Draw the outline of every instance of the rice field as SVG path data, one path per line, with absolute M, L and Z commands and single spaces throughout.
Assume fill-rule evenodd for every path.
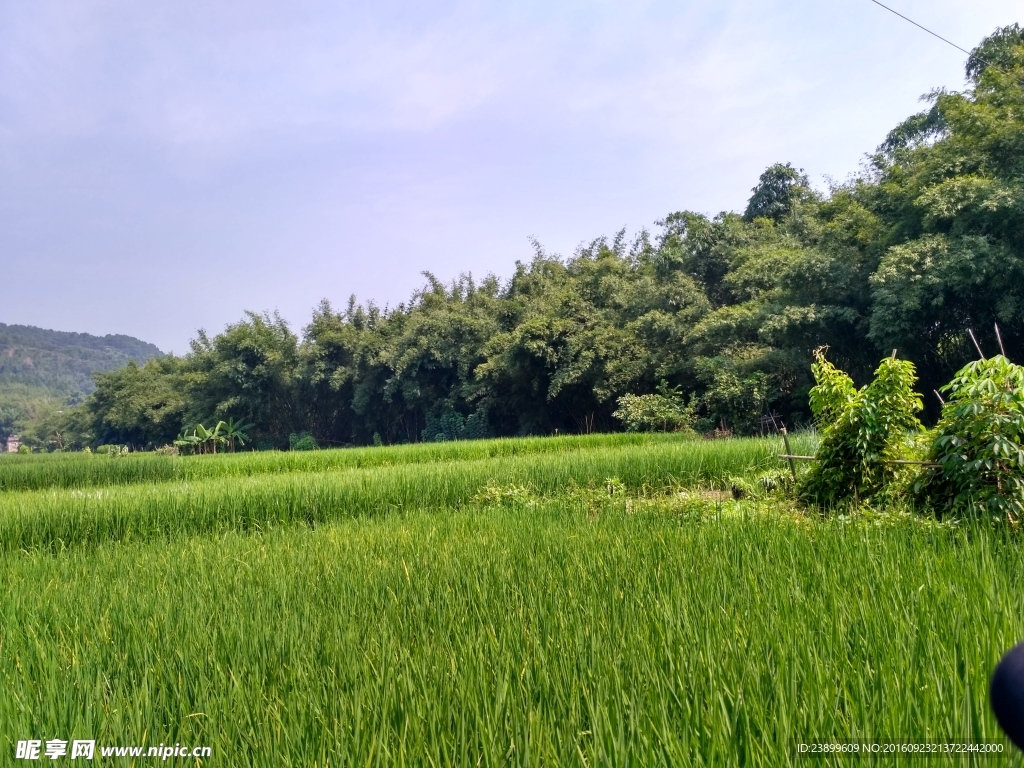
M 321 454 L 196 457 L 180 463 L 204 468 L 205 475 L 87 482 L 0 492 L 0 751 L 12 765 L 18 739 L 94 739 L 100 744 L 209 745 L 212 757 L 171 763 L 210 766 L 485 765 L 948 765 L 950 759 L 798 758 L 796 743 L 828 740 L 1003 741 L 986 702 L 988 676 L 1002 652 L 1024 636 L 1024 559 L 1017 534 L 998 528 L 939 523 L 892 511 L 824 519 L 770 496 L 736 501 L 721 491 L 735 477 L 779 466 L 773 441 L 558 439 L 554 448 L 539 441 L 492 455 L 485 451 L 512 441 L 387 449 L 390 462 Z M 959 765 L 1021 763 L 974 755 L 952 761 Z M 106 758 L 109 765 L 147 765 L 154 759 Z M 121 462 L 131 458 L 82 457 L 51 462 Z M 261 470 L 235 471 L 248 458 Z
M 570 488 L 593 486 L 613 477 L 633 490 L 660 491 L 666 488 L 725 484 L 730 476 L 755 473 L 776 464 L 778 448 L 770 439 L 715 443 L 673 440 L 639 445 L 598 445 L 587 450 L 510 452 L 489 458 L 460 458 L 447 461 L 416 446 L 411 452 L 414 461 L 360 468 L 315 471 L 304 466 L 303 471 L 224 475 L 207 480 L 154 483 L 142 481 L 127 485 L 5 493 L 0 498 L 0 551 L 40 548 L 54 550 L 106 541 L 139 540 L 177 535 L 265 530 L 276 525 L 300 522 L 313 525 L 353 516 L 376 515 L 417 508 L 458 508 L 470 501 L 488 485 L 521 486 L 543 494 L 556 494 Z M 218 464 L 238 465 L 239 456 L 188 458 L 191 467 L 206 459 L 214 467 Z M 113 464 L 128 460 L 88 457 L 78 462 L 87 466 L 94 461 Z M 241 457 L 258 465 L 266 459 L 256 454 Z
M 754 439 L 711 442 L 689 439 L 672 434 L 619 434 L 595 435 L 465 441 L 304 452 L 249 451 L 211 456 L 175 457 L 143 453 L 114 457 L 76 453 L 30 454 L 0 454 L 0 491 L 76 488 L 168 481 L 184 481 L 269 474 L 327 471 L 410 464 L 504 458 L 542 454 L 563 454 L 585 452 L 601 448 L 641 448 L 684 444 L 691 461 L 722 465 L 741 466 L 772 460 L 778 452 L 778 440 Z M 814 445 L 812 435 L 794 435 L 795 446 Z

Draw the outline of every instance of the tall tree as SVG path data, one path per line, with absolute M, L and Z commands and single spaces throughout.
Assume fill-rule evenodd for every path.
M 228 326 L 224 332 L 212 338 L 201 330 L 186 358 L 185 379 L 190 395 L 190 407 L 185 419 L 190 423 L 213 422 L 233 417 L 253 423 L 253 438 L 271 442 L 282 447 L 287 444 L 287 435 L 300 426 L 297 398 L 298 339 L 278 314 L 246 312 L 246 319 Z
M 873 300 L 870 335 L 880 348 L 899 347 L 919 363 L 923 387 L 933 388 L 974 355 L 965 336 L 969 328 L 981 336 L 991 352 L 996 349 L 993 326 L 1000 323 L 1009 352 L 1018 357 L 1024 350 L 1024 82 L 1024 39 L 1015 24 L 996 33 L 977 47 L 966 68 L 973 86 L 964 93 L 937 92 L 932 95 L 935 130 L 922 139 L 885 144 L 874 160 L 879 180 L 864 198 L 886 224 L 880 239 L 887 250 L 871 279 Z
M 127 444 L 139 449 L 170 444 L 181 429 L 189 400 L 183 389 L 182 361 L 179 357 L 152 358 L 141 366 L 132 360 L 124 368 L 94 375 L 96 388 L 83 405 L 87 428 L 79 427 L 80 432 L 87 431 L 96 443 Z

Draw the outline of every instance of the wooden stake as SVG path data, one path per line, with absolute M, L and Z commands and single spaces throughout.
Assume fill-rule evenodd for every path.
M 968 332 L 973 343 L 979 355 L 982 360 L 986 359 L 971 329 L 968 329 Z
M 1002 356 L 1005 357 L 1006 355 L 1005 351 L 1001 337 L 1000 331 L 997 322 L 994 326 L 996 335 L 999 345 Z
M 788 438 L 788 433 L 784 425 L 780 429 L 784 442 L 792 475 L 794 482 L 796 481 L 797 477 L 795 466 L 795 462 L 792 456 L 792 452 Z

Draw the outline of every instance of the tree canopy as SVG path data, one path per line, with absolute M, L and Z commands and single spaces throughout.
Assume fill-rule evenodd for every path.
M 935 91 L 924 110 L 892 129 L 859 175 L 826 191 L 813 189 L 804 173 L 788 163 L 773 164 L 760 176 L 743 213 L 670 212 L 651 232 L 595 238 L 564 259 L 540 247 L 505 280 L 464 275 L 448 284 L 427 273 L 425 285 L 405 303 L 391 308 L 351 300 L 340 310 L 324 300 L 300 334 L 275 315 L 252 313 L 213 337 L 201 332 L 187 355 L 128 366 L 96 377 L 96 391 L 68 418 L 78 443 L 119 442 L 142 446 L 170 443 L 184 427 L 233 418 L 251 422 L 254 445 L 287 447 L 289 435 L 306 431 L 322 445 L 623 429 L 621 398 L 670 393 L 679 400 L 624 400 L 693 415 L 696 428 L 752 432 L 769 412 L 789 422 L 807 420 L 813 353 L 820 347 L 859 384 L 868 381 L 878 359 L 896 348 L 916 365 L 920 391 L 929 393 L 975 356 L 968 329 L 994 354 L 998 323 L 1008 358 L 1019 360 L 1024 349 L 1024 36 L 1015 24 L 983 40 L 966 64 L 968 87 L 963 92 Z

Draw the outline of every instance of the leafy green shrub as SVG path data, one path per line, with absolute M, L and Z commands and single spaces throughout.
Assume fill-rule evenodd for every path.
M 462 440 L 483 439 L 489 436 L 490 431 L 486 415 L 480 412 L 475 412 L 466 417 L 454 410 L 448 409 L 438 413 L 431 413 L 426 416 L 424 429 L 421 435 L 423 442 L 443 442 L 453 440 Z
M 319 446 L 315 438 L 308 432 L 304 431 L 299 433 L 292 433 L 289 437 L 289 448 L 293 451 L 309 451 L 318 450 Z
M 753 479 L 760 487 L 760 492 L 765 496 L 777 493 L 782 493 L 787 494 L 792 492 L 794 485 L 794 481 L 792 476 L 787 470 L 777 469 L 773 469 L 762 473 Z
M 898 466 L 887 462 L 908 457 L 914 434 L 919 434 L 923 428 L 916 415 L 922 408 L 921 398 L 913 389 L 916 379 L 915 368 L 911 362 L 890 357 L 883 360 L 876 371 L 873 382 L 858 390 L 848 375 L 831 364 L 818 349 L 812 369 L 816 384 L 810 391 L 810 405 L 821 435 L 817 459 L 800 484 L 800 496 L 806 501 L 828 507 L 866 498 L 878 492 L 895 478 Z
M 1014 364 L 1001 355 L 990 359 L 973 362 L 961 369 L 942 390 L 948 397 L 931 443 L 930 458 L 941 466 L 926 469 L 914 487 L 917 497 L 933 508 L 960 511 L 971 515 L 996 517 L 1016 521 L 1024 517 L 1024 367 Z
M 734 499 L 738 500 L 746 498 L 757 499 L 763 499 L 776 494 L 787 494 L 791 492 L 793 487 L 792 477 L 788 470 L 772 469 L 755 475 L 738 475 L 728 478 L 727 483 L 730 491 Z
M 128 446 L 113 444 L 102 444 L 96 448 L 95 453 L 98 454 L 114 458 L 128 455 L 129 451 Z
M 693 432 L 696 406 L 693 402 L 686 403 L 676 389 L 668 389 L 663 382 L 657 394 L 638 395 L 628 394 L 618 398 L 617 402 L 619 407 L 612 415 L 623 423 L 627 432 Z

